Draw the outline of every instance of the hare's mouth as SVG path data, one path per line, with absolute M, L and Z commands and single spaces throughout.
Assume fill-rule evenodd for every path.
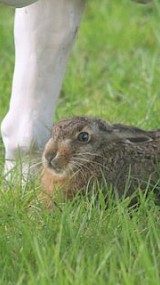
M 56 165 L 52 164 L 48 164 L 48 168 L 57 175 L 61 175 L 65 174 L 64 168 L 63 170 L 61 167 L 60 167 Z
M 62 167 L 57 164 L 56 164 L 52 162 L 53 163 L 47 163 L 47 166 L 48 168 L 51 172 L 52 173 L 57 176 L 61 177 L 65 177 L 70 176 L 71 172 L 71 170 L 69 166 L 69 164 L 67 164 L 64 168 L 64 166 Z
M 50 169 L 51 169 L 57 174 L 59 174 L 63 172 L 63 171 L 60 167 L 50 164 L 48 165 Z
M 50 174 L 51 172 L 53 176 L 54 175 L 56 177 L 61 177 L 62 178 L 67 177 L 67 172 L 66 171 L 62 169 L 57 167 L 58 168 L 52 167 L 48 167 L 48 168 L 50 172 Z

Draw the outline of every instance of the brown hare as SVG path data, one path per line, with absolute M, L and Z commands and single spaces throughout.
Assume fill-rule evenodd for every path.
M 135 127 L 119 124 L 111 124 L 100 119 L 87 117 L 75 117 L 63 120 L 59 122 L 53 127 L 52 136 L 45 147 L 43 155 L 43 165 L 42 184 L 47 197 L 54 197 L 58 188 L 66 197 L 71 198 L 78 192 L 82 192 L 87 188 L 89 192 L 93 187 L 94 180 L 101 181 L 105 180 L 107 185 L 113 185 L 113 192 L 120 197 L 125 194 L 129 196 L 134 192 L 136 188 L 140 186 L 142 190 L 147 188 L 149 179 L 155 186 L 160 176 L 159 168 L 160 158 L 160 130 L 146 131 Z

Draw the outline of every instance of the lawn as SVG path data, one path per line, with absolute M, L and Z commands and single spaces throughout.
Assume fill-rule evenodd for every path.
M 4 148 L 1 141 L 0 146 L 0 270 L 0 285 L 46 285 L 50 284 L 61 285 L 136 285 L 160 285 L 160 217 L 159 206 L 155 205 L 152 197 L 141 198 L 141 206 L 137 209 L 128 209 L 128 199 L 116 203 L 111 200 L 107 209 L 104 204 L 102 195 L 96 204 L 94 194 L 90 200 L 84 196 L 73 202 L 58 203 L 57 207 L 48 212 L 39 203 L 37 199 L 40 190 L 37 181 L 28 183 L 25 189 L 21 189 L 21 184 L 14 185 L 10 183 L 5 185 L 3 179 Z M 56 113 L 56 120 L 76 114 L 98 116 L 112 122 L 118 122 L 135 125 L 147 129 L 160 127 L 160 24 L 160 4 L 158 0 L 146 6 L 137 4 L 128 0 L 100 0 L 88 0 L 80 29 L 68 65 L 67 70 Z M 0 122 L 6 113 L 9 105 L 14 58 L 13 27 L 14 9 L 0 6 Z

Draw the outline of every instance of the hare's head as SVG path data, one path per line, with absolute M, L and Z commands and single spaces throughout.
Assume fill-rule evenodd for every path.
M 98 156 L 102 156 L 102 148 L 105 143 L 106 145 L 106 137 L 108 137 L 108 141 L 112 130 L 112 125 L 106 122 L 99 119 L 84 117 L 73 117 L 73 118 L 60 121 L 55 125 L 53 129 L 51 138 L 46 145 L 43 155 L 43 161 L 44 167 L 46 167 L 52 172 L 56 175 L 63 176 L 67 176 L 74 173 L 79 170 L 83 168 L 83 166 L 92 162 Z
M 112 125 L 109 123 L 100 119 L 87 117 L 73 117 L 73 118 L 60 121 L 55 125 L 53 129 L 51 138 L 46 145 L 43 155 L 43 163 L 45 168 L 46 168 L 56 175 L 63 177 L 73 174 L 77 171 L 86 169 L 89 170 L 94 160 L 95 164 L 98 160 L 98 165 L 102 165 L 105 159 L 104 155 L 108 154 L 113 156 L 115 152 L 114 145 L 118 144 L 121 146 L 128 144 L 142 144 L 152 140 L 148 132 L 137 128 L 119 124 Z

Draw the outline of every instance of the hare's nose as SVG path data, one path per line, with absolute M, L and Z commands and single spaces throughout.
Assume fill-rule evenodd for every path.
M 46 161 L 47 159 L 48 164 L 51 164 L 52 160 L 56 157 L 56 153 L 46 153 L 45 156 Z
M 45 155 L 46 161 L 47 159 L 48 166 L 58 173 L 58 172 L 62 171 L 61 170 L 59 166 L 58 163 L 55 158 L 57 154 L 55 153 L 51 153 L 53 154 L 49 153 Z

